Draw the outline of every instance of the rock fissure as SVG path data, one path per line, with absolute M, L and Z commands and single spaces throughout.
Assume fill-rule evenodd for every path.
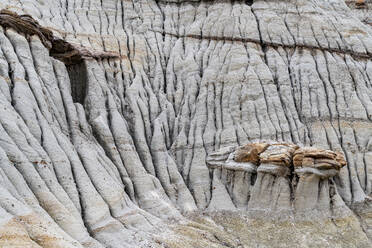
M 163 34 L 173 36 L 179 38 L 190 38 L 200 40 L 207 40 L 237 42 L 250 42 L 258 44 L 262 46 L 263 48 L 266 47 L 278 48 L 279 47 L 286 48 L 290 48 L 314 50 L 319 50 L 325 52 L 336 53 L 344 55 L 349 55 L 357 59 L 372 59 L 372 54 L 368 52 L 366 53 L 358 53 L 349 49 L 341 49 L 331 48 L 319 47 L 310 45 L 302 44 L 298 44 L 290 45 L 273 42 L 264 40 L 249 38 L 228 37 L 206 36 L 190 34 L 183 35 L 179 35 L 172 33 L 162 32 Z M 151 31 L 159 33 L 159 31 L 153 30 Z

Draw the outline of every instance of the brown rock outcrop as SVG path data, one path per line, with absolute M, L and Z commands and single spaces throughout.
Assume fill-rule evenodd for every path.
M 236 151 L 234 157 L 234 161 L 239 162 L 250 162 L 256 164 L 258 164 L 260 159 L 260 154 L 266 150 L 269 146 L 269 144 L 265 143 L 252 143 L 239 147 Z
M 293 162 L 295 168 L 294 172 L 298 176 L 298 180 L 295 191 L 294 206 L 298 213 L 305 213 L 311 210 L 313 212 L 315 211 L 324 215 L 330 215 L 336 209 L 346 209 L 345 205 L 337 193 L 332 177 L 337 175 L 342 167 L 346 165 L 346 163 L 343 153 L 311 147 L 304 147 L 299 149 L 294 153 Z
M 336 175 L 341 168 L 346 165 L 346 161 L 342 153 L 338 152 L 335 152 L 328 150 L 319 149 L 311 147 L 305 147 L 299 149 L 294 153 L 293 158 L 293 163 L 295 168 L 295 172 L 299 174 L 306 173 L 315 173 L 322 177 L 330 177 Z
M 110 52 L 100 52 L 87 49 L 79 45 L 74 45 L 54 36 L 52 31 L 48 29 L 41 26 L 32 16 L 28 15 L 18 15 L 17 13 L 4 9 L 0 11 L 0 26 L 7 28 L 12 28 L 19 32 L 24 34 L 28 38 L 34 35 L 38 36 L 45 47 L 49 49 L 51 56 L 62 61 L 66 64 L 76 64 L 82 62 L 84 58 L 116 58 L 120 57 L 118 54 Z
M 265 164 L 267 163 L 289 167 L 291 165 L 292 157 L 293 154 L 298 147 L 298 146 L 291 144 L 283 143 L 279 143 L 277 144 L 273 144 L 268 147 L 264 152 L 260 154 L 260 162 L 261 164 Z
M 257 170 L 257 179 L 252 190 L 252 195 L 248 205 L 249 209 L 260 211 L 291 211 L 291 183 L 289 177 L 293 154 L 298 147 L 297 145 L 286 143 L 274 143 L 267 147 L 265 151 L 260 154 L 260 164 Z
M 263 143 L 251 143 L 238 147 L 226 147 L 210 154 L 207 158 L 207 163 L 210 169 L 213 169 L 213 178 L 215 187 L 219 189 L 219 196 L 226 195 L 225 187 L 232 198 L 232 202 L 239 208 L 257 211 L 282 211 L 289 213 L 295 210 L 300 213 L 312 209 L 328 216 L 333 208 L 345 207 L 334 186 L 332 177 L 337 175 L 342 167 L 347 164 L 343 153 L 312 147 L 302 147 L 289 143 Z M 215 209 L 226 201 L 218 200 L 217 194 L 212 199 L 213 208 Z M 258 175 L 252 180 L 254 174 Z

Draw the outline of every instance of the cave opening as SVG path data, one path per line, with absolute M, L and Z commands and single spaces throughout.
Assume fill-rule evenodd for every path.
M 86 66 L 83 60 L 82 62 L 66 65 L 70 80 L 71 88 L 71 94 L 74 102 L 77 103 L 84 105 L 85 95 L 86 97 L 87 71 Z

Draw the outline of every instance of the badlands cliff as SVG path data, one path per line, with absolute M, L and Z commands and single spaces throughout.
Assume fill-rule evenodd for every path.
M 231 247 L 372 247 L 372 4 L 371 0 L 139 0 L 0 0 L 0 248 L 116 248 L 149 247 L 184 248 Z

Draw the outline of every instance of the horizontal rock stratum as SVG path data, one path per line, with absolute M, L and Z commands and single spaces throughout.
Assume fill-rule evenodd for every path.
M 284 214 L 306 214 L 306 219 L 327 218 L 334 215 L 338 211 L 343 210 L 348 211 L 344 202 L 340 198 L 335 187 L 334 177 L 338 175 L 341 168 L 345 166 L 346 162 L 343 153 L 311 147 L 300 147 L 296 145 L 287 143 L 261 143 L 250 143 L 237 148 L 231 147 L 222 149 L 209 155 L 206 160 L 207 164 L 211 170 L 216 171 L 216 177 L 221 179 L 228 191 L 230 197 L 220 197 L 221 192 L 215 191 L 209 207 L 215 210 L 231 210 L 236 208 L 250 212 L 259 212 L 280 217 Z M 218 180 L 213 187 L 218 188 Z M 252 180 L 253 175 L 258 176 Z M 235 177 L 241 179 L 235 181 Z M 226 201 L 231 198 L 231 202 Z
M 0 248 L 103 248 L 164 247 L 168 248 L 327 247 L 372 247 L 372 2 L 368 0 L 256 0 L 250 1 L 198 0 L 0 0 Z

